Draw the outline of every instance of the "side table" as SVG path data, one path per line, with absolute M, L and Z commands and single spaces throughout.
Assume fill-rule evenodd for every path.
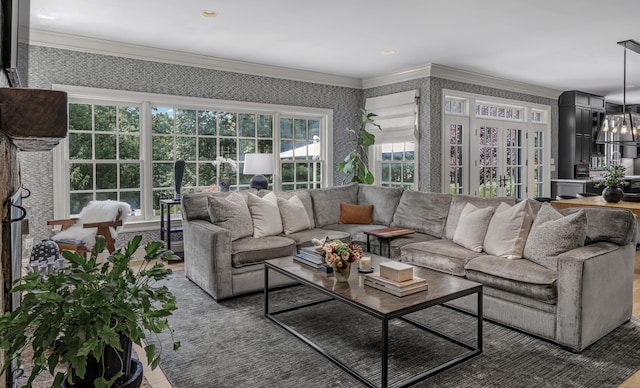
M 166 249 L 171 250 L 171 234 L 174 233 L 183 231 L 182 225 L 171 226 L 171 210 L 172 206 L 181 205 L 181 199 L 161 199 L 160 202 L 160 209 L 161 213 L 160 222 L 160 238 L 164 241 L 166 245 Z
M 370 252 L 370 235 L 378 238 L 380 242 L 380 255 L 382 255 L 382 242 L 386 241 L 388 248 L 388 253 L 387 257 L 391 257 L 391 240 L 394 238 L 411 234 L 415 233 L 415 231 L 408 229 L 394 227 L 384 228 L 365 231 L 364 232 L 367 236 L 367 251 Z

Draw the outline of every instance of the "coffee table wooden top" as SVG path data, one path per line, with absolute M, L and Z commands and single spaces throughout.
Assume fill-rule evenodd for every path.
M 365 231 L 363 233 L 377 237 L 386 238 L 390 238 L 415 233 L 415 231 L 413 230 L 403 228 L 391 227 L 383 228 Z
M 265 262 L 269 267 L 284 272 L 288 276 L 319 288 L 323 288 L 336 296 L 349 300 L 370 311 L 384 316 L 405 314 L 404 310 L 415 310 L 443 303 L 480 290 L 483 285 L 462 278 L 423 268 L 414 266 L 414 276 L 426 279 L 429 290 L 401 297 L 364 285 L 364 273 L 359 273 L 356 266 L 352 266 L 349 282 L 337 282 L 335 276 L 295 261 L 291 258 L 270 259 Z M 379 270 L 379 263 L 391 260 L 375 255 L 370 255 L 372 260 L 372 266 L 375 270 Z

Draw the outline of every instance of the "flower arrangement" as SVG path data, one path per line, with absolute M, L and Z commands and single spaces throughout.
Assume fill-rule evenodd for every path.
M 323 245 L 322 255 L 327 264 L 339 268 L 344 268 L 350 263 L 357 263 L 359 259 L 363 256 L 363 249 L 359 245 L 350 243 L 348 244 L 339 240 L 335 240 Z
M 225 156 L 218 156 L 212 163 L 215 167 L 219 169 L 218 176 L 224 176 L 231 172 L 235 172 L 237 168 L 236 162 L 232 159 Z

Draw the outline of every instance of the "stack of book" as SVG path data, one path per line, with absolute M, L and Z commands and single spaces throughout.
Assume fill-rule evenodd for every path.
M 304 247 L 300 248 L 300 252 L 294 256 L 294 260 L 307 265 L 311 266 L 315 268 L 320 268 L 323 263 L 323 259 L 320 253 L 316 251 L 314 247 Z
M 411 279 L 400 282 L 381 276 L 379 271 L 373 273 L 364 275 L 364 284 L 400 297 L 427 290 L 428 286 L 425 279 L 418 277 L 414 277 Z

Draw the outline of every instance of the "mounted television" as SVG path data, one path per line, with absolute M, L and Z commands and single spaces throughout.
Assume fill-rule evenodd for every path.
M 29 31 L 30 5 L 30 0 L 1 0 L 1 13 L 0 22 L 2 23 L 1 34 L 1 66 L 7 76 L 10 87 L 26 87 L 28 83 L 28 53 Z

